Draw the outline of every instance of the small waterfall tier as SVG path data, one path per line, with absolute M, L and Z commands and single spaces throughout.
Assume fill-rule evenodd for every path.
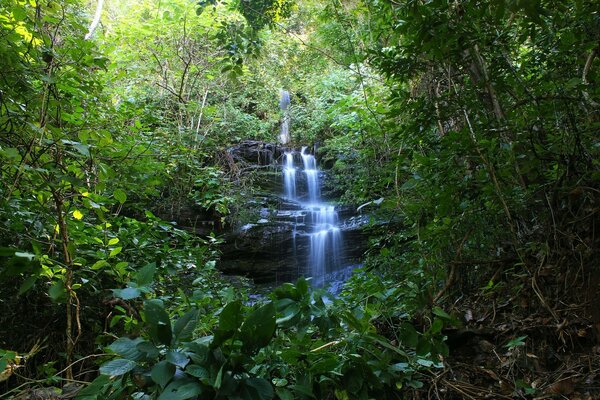
M 291 140 L 290 133 L 290 117 L 288 108 L 290 104 L 290 95 L 288 91 L 282 89 L 281 93 L 280 104 L 280 108 L 283 113 L 283 117 L 281 122 L 281 126 L 279 138 L 281 144 L 286 145 Z
M 299 153 L 295 151 L 286 152 L 283 157 L 283 173 L 284 195 L 287 201 L 299 205 L 296 210 L 279 211 L 285 213 L 293 219 L 293 228 L 292 233 L 295 259 L 292 261 L 300 274 L 312 277 L 312 281 L 315 286 L 323 286 L 326 275 L 339 270 L 341 266 L 342 235 L 339 225 L 338 215 L 334 206 L 321 201 L 319 175 L 320 175 L 314 155 L 309 153 L 307 147 L 303 147 Z M 308 236 L 309 249 L 296 249 L 296 236 Z M 307 265 L 299 265 L 298 260 L 306 260 Z M 308 250 L 308 257 L 297 253 Z

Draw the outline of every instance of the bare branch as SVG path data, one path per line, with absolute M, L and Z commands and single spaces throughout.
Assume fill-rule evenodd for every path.
M 100 22 L 102 11 L 104 0 L 98 0 L 95 13 L 94 18 L 91 23 L 87 33 L 84 38 L 86 40 L 90 39 Z

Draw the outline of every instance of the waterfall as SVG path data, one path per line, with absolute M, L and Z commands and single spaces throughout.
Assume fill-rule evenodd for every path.
M 303 161 L 304 171 L 303 171 L 306 176 L 308 197 L 310 204 L 316 204 L 320 196 L 319 192 L 319 188 L 318 171 L 316 167 L 316 161 L 315 157 L 311 154 L 306 153 L 306 145 L 301 150 L 301 156 Z
M 311 274 L 317 286 L 323 286 L 323 277 L 329 272 L 339 269 L 339 253 L 341 246 L 341 236 L 339 227 L 337 225 L 337 214 L 333 206 L 325 205 L 319 205 L 312 208 L 311 212 L 314 223 L 314 227 L 313 231 L 310 235 L 310 248 L 309 261 Z
M 286 198 L 297 203 L 301 208 L 304 219 L 300 224 L 297 218 L 293 222 L 292 232 L 293 254 L 297 258 L 296 235 L 303 235 L 307 237 L 309 246 L 307 257 L 307 264 L 304 270 L 306 275 L 311 276 L 313 285 L 323 287 L 325 275 L 340 269 L 342 237 L 338 222 L 338 216 L 334 206 L 322 202 L 320 196 L 319 172 L 314 154 L 307 153 L 307 146 L 301 148 L 300 154 L 302 161 L 302 169 L 297 168 L 295 164 L 294 152 L 288 152 L 284 154 L 283 168 L 284 190 Z M 304 174 L 305 180 L 296 179 L 297 172 Z
M 290 142 L 291 138 L 289 130 L 290 126 L 290 119 L 288 107 L 290 104 L 290 96 L 288 91 L 282 89 L 281 93 L 280 104 L 280 108 L 284 113 L 281 124 L 280 136 L 279 137 L 281 144 L 285 145 Z
M 286 152 L 283 170 L 284 172 L 284 184 L 285 196 L 289 199 L 294 200 L 296 197 L 296 169 L 294 163 L 293 153 Z

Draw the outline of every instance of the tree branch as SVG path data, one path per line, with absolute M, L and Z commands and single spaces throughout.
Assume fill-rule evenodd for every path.
M 98 0 L 94 17 L 89 27 L 88 32 L 83 39 L 87 40 L 91 38 L 93 34 L 100 22 L 102 11 L 104 0 Z

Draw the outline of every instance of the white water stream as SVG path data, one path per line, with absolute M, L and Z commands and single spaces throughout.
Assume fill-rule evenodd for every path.
M 338 225 L 338 217 L 335 207 L 321 201 L 319 174 L 315 157 L 307 151 L 307 147 L 302 147 L 300 152 L 285 152 L 283 166 L 284 194 L 287 199 L 298 203 L 302 211 L 302 220 L 294 222 L 293 233 L 293 242 L 295 247 L 295 235 L 309 235 L 309 243 L 308 265 L 305 266 L 305 275 L 312 277 L 313 286 L 323 286 L 326 275 L 340 269 L 342 238 L 340 229 Z M 298 153 L 302 162 L 301 167 L 297 165 L 296 161 Z M 305 179 L 297 179 L 299 174 L 303 174 Z M 301 225 L 303 230 L 297 229 Z M 297 254 L 296 249 L 293 254 Z

